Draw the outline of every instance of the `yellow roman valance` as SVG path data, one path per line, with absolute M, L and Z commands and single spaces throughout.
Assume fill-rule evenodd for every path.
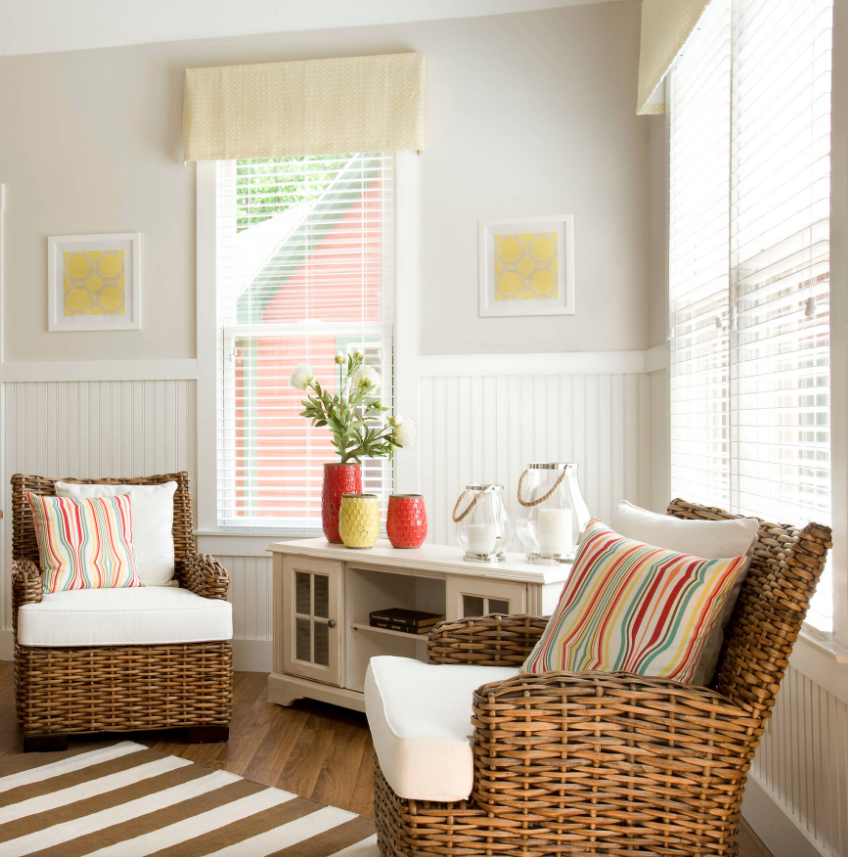
M 186 70 L 184 105 L 184 157 L 186 161 L 275 157 L 353 152 L 385 152 L 423 149 L 425 76 L 425 55 L 421 53 L 401 53 L 388 55 L 244 65 Z
M 709 4 L 710 0 L 643 0 L 642 10 L 641 39 L 637 115 L 647 115 L 664 113 L 664 103 L 652 97 Z

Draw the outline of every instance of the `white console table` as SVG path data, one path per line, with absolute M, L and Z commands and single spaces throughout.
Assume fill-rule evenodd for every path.
M 492 565 L 465 561 L 458 546 L 427 545 L 415 550 L 396 550 L 384 539 L 368 550 L 352 550 L 318 538 L 270 544 L 273 555 L 273 671 L 269 677 L 268 700 L 286 706 L 296 699 L 306 697 L 363 711 L 365 674 L 371 657 L 388 654 L 426 660 L 426 635 L 416 636 L 368 625 L 371 611 L 400 607 L 441 614 L 450 620 L 496 612 L 546 615 L 552 613 L 571 565 L 546 566 L 527 563 L 522 553 L 508 554 L 506 561 Z

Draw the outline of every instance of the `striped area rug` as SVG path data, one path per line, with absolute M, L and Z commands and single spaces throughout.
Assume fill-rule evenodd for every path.
M 265 787 L 227 772 L 215 770 L 127 741 L 113 746 L 76 753 L 33 754 L 0 757 L 0 857 L 35 855 L 42 857 L 140 857 L 154 854 L 160 857 L 378 857 L 374 822 L 346 811 L 322 805 L 278 789 Z

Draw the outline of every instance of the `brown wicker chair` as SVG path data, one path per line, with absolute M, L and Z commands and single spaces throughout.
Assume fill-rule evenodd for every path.
M 681 855 L 736 855 L 741 799 L 750 766 L 831 543 L 831 529 L 813 523 L 801 529 L 762 522 L 754 558 L 726 634 L 718 667 L 710 689 L 624 673 L 550 673 L 520 676 L 478 688 L 473 697 L 474 790 L 468 802 L 441 803 L 403 799 L 395 794 L 376 766 L 376 818 L 382 857 L 467 857 L 575 855 Z M 543 631 L 546 621 L 540 617 L 496 615 L 438 624 L 428 642 L 430 661 L 443 664 L 515 665 L 522 663 Z M 680 518 L 721 519 L 736 517 L 723 511 L 674 500 L 667 512 Z
M 15 640 L 15 671 L 17 715 L 25 750 L 64 748 L 69 734 L 189 727 L 189 741 L 227 741 L 232 707 L 232 641 L 197 642 L 188 644 L 55 648 L 19 646 L 17 640 L 18 608 L 42 600 L 42 578 L 35 527 L 25 492 L 54 496 L 56 479 L 17 474 L 12 477 L 13 532 L 12 599 Z M 205 598 L 227 599 L 228 573 L 212 556 L 197 554 L 193 539 L 189 474 L 183 472 L 135 479 L 68 479 L 64 481 L 88 484 L 125 484 L 148 485 L 176 481 L 173 531 L 178 584 Z

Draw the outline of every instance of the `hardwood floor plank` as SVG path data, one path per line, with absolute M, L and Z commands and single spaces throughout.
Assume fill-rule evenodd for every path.
M 298 737 L 287 762 L 275 784 L 279 788 L 289 791 L 301 796 L 312 798 L 314 789 L 323 766 L 332 751 L 335 732 L 331 730 L 315 728 L 311 717 Z
M 308 712 L 279 708 L 244 770 L 243 776 L 254 781 L 270 786 L 275 786 L 281 773 L 287 765 L 309 719 Z
M 312 795 L 313 799 L 325 804 L 336 806 L 351 803 L 352 797 L 363 755 L 371 745 L 369 733 L 358 725 L 350 724 L 339 724 L 335 730 L 332 750 L 321 770 Z
M 129 733 L 113 736 L 71 736 L 68 755 L 122 740 L 134 740 L 158 750 L 209 766 L 226 770 L 264 785 L 274 786 L 373 819 L 373 746 L 364 714 L 302 699 L 287 709 L 267 702 L 267 675 L 241 672 L 234 675 L 234 706 L 229 742 L 217 744 L 188 744 L 184 731 Z M 23 751 L 15 716 L 13 663 L 0 661 L 0 757 L 17 756 Z M 772 857 L 743 818 L 740 830 L 740 857 Z

